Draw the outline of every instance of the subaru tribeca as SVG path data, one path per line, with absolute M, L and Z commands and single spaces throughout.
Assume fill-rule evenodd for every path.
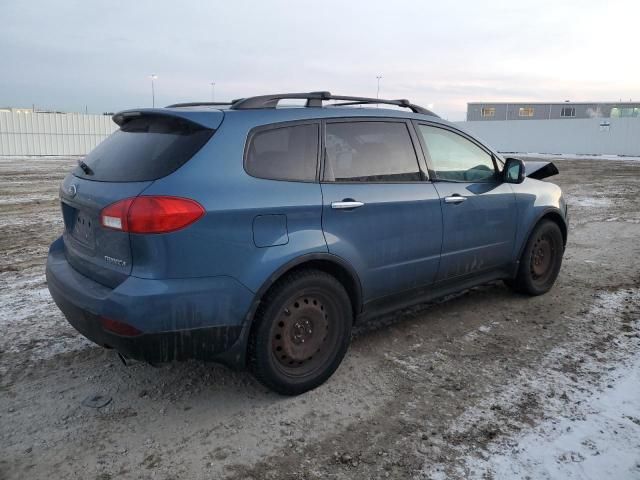
M 97 147 L 64 179 L 59 192 L 65 231 L 50 247 L 46 270 L 48 289 L 69 322 L 91 341 L 135 359 L 158 363 L 191 358 L 216 361 L 235 367 L 245 366 L 265 385 L 282 394 L 298 394 L 322 384 L 337 369 L 349 345 L 352 326 L 364 319 L 501 278 L 516 291 L 536 296 L 550 290 L 558 274 L 567 237 L 566 207 L 559 186 L 539 180 L 558 172 L 553 163 L 505 159 L 488 146 L 429 111 L 404 100 L 381 100 L 313 92 L 250 97 L 225 104 L 197 103 L 120 112 L 112 118 L 121 127 Z M 283 99 L 303 99 L 301 107 L 277 105 Z M 369 103 L 392 108 L 361 108 Z

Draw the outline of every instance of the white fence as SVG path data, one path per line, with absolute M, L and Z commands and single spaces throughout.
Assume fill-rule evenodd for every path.
M 105 138 L 118 128 L 109 115 L 93 115 L 73 113 L 65 114 L 41 113 L 22 113 L 0 112 L 0 155 L 83 155 L 87 153 Z
M 514 152 L 584 154 L 603 154 L 640 156 L 640 118 L 619 118 L 599 119 L 534 120 L 480 121 L 457 123 L 463 128 L 482 139 L 499 151 Z M 0 112 L 0 155 L 85 155 L 101 141 L 118 128 L 108 115 L 29 113 L 10 113 Z
M 459 122 L 458 125 L 502 152 L 527 152 L 559 154 L 598 154 L 640 156 L 640 118 L 593 118 L 591 119 L 529 120 L 484 121 Z

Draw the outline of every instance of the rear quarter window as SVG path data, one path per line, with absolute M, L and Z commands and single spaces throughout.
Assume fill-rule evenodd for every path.
M 319 142 L 319 124 L 313 123 L 260 129 L 250 135 L 245 154 L 244 166 L 247 173 L 252 176 L 265 179 L 295 181 L 314 181 L 316 176 Z
M 78 167 L 74 170 L 73 175 L 90 180 L 120 182 L 150 181 L 169 175 L 193 157 L 210 139 L 215 131 L 180 118 L 160 115 L 145 115 L 131 120 L 124 125 L 101 143 L 82 160 L 89 167 L 90 173 Z

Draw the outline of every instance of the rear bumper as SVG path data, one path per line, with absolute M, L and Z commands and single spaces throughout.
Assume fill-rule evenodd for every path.
M 81 274 L 72 267 L 65 258 L 63 241 L 59 238 L 51 245 L 46 266 L 47 284 L 52 297 L 71 325 L 89 339 L 99 345 L 114 349 L 131 358 L 156 363 L 194 358 L 204 360 L 218 361 L 233 367 L 243 366 L 248 324 L 246 318 L 255 294 L 231 277 L 216 277 L 158 280 L 130 277 L 115 288 L 106 287 Z M 102 328 L 101 316 L 131 325 L 143 333 L 133 337 L 119 335 Z

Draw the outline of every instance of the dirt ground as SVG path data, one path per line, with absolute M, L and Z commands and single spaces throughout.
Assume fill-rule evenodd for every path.
M 500 283 L 479 287 L 438 303 L 413 308 L 359 327 L 344 363 L 324 386 L 296 398 L 285 398 L 267 391 L 246 373 L 194 362 L 157 367 L 141 364 L 125 367 L 114 354 L 84 340 L 68 325 L 48 295 L 43 271 L 48 245 L 62 230 L 57 196 L 58 184 L 75 160 L 66 158 L 0 158 L 0 478 L 190 479 L 445 478 L 640 478 L 640 372 L 640 161 L 558 159 L 560 175 L 551 179 L 562 186 L 569 201 L 571 229 L 563 266 L 554 290 L 536 299 L 514 294 Z M 111 401 L 100 409 L 85 406 L 81 401 L 99 394 Z

